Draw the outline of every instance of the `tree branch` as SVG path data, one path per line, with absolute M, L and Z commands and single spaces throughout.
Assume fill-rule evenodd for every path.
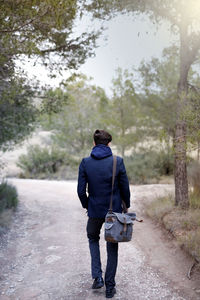
M 10 29 L 0 30 L 0 33 L 13 33 L 19 31 L 21 31 L 21 29 L 31 24 L 36 20 L 40 18 L 45 16 L 48 13 L 49 9 L 48 7 L 45 12 L 41 15 L 38 16 L 38 15 L 34 18 L 33 18 L 27 22 L 18 27 L 14 29 Z
M 39 51 L 43 54 L 54 52 L 60 51 L 62 50 L 66 50 L 66 47 L 68 51 L 71 50 L 75 50 L 79 48 L 79 45 L 71 44 L 64 44 L 62 45 L 61 45 L 57 47 L 47 49 L 41 50 Z

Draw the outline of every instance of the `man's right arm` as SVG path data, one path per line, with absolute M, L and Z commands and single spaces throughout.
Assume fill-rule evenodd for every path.
M 79 167 L 79 172 L 78 181 L 77 192 L 83 208 L 88 208 L 88 197 L 86 193 L 87 180 L 87 176 L 85 170 L 85 163 L 84 159 L 83 159 Z

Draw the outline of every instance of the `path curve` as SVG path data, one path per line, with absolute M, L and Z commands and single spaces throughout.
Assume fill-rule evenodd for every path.
M 20 203 L 9 232 L 0 238 L 0 300 L 7 300 L 87 300 L 98 300 L 105 299 L 105 288 L 95 291 L 91 290 L 90 261 L 88 246 L 85 229 L 87 220 L 87 216 L 81 206 L 76 194 L 76 181 L 51 181 L 10 179 L 17 187 L 20 199 Z M 187 280 L 185 275 L 192 261 L 164 236 L 161 230 L 146 218 L 143 224 L 134 224 L 134 237 L 131 242 L 119 244 L 119 264 L 116 278 L 117 286 L 117 293 L 113 299 L 128 300 L 160 299 L 179 300 L 195 300 L 200 299 L 200 295 L 195 282 Z M 132 196 L 132 209 L 142 216 L 142 199 L 173 191 L 173 186 L 163 185 L 152 185 L 148 186 L 131 186 Z M 106 261 L 105 244 L 102 231 L 101 242 L 102 263 L 104 270 Z

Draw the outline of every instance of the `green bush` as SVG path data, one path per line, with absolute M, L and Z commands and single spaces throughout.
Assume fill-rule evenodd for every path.
M 78 167 L 78 163 L 77 160 L 70 156 L 64 151 L 54 147 L 50 148 L 45 148 L 37 145 L 35 146 L 29 147 L 26 155 L 24 154 L 20 156 L 17 165 L 24 171 L 19 177 L 28 178 L 41 178 L 39 179 L 52 178 L 65 179 L 65 175 L 61 178 L 60 177 L 60 173 L 64 175 L 62 170 L 65 169 L 70 170 Z
M 173 153 L 172 151 L 168 153 L 164 151 L 160 151 L 162 152 L 156 153 L 155 164 L 154 166 L 156 170 L 158 170 L 159 175 L 167 175 L 165 176 L 171 175 L 173 174 L 174 166 L 174 158 Z
M 128 157 L 125 158 L 125 163 L 128 177 L 130 182 L 136 184 L 148 183 L 150 179 L 154 178 L 158 179 L 159 175 L 157 170 L 155 170 L 154 166 L 155 162 L 155 158 L 153 153 L 136 153 L 132 156 Z
M 16 207 L 18 203 L 18 196 L 17 191 L 15 187 L 9 184 L 5 181 L 3 181 L 0 185 L 0 211 L 1 213 L 4 209 L 11 208 L 16 208 Z
M 28 172 L 33 174 L 44 173 L 56 173 L 56 172 L 59 168 L 59 166 L 63 164 L 65 159 L 65 153 L 58 150 L 59 149 L 51 148 L 52 149 L 45 148 L 41 148 L 41 147 L 37 145 L 28 148 L 28 152 L 27 155 L 21 155 L 17 164 L 23 171 Z
M 173 158 L 172 154 L 168 154 L 164 151 L 160 152 L 152 151 L 144 151 L 144 150 L 139 153 L 135 153 L 134 155 L 125 158 L 125 163 L 127 171 L 127 174 L 131 183 L 138 184 L 145 184 L 150 182 L 153 180 L 157 182 L 162 175 L 171 175 L 173 172 Z

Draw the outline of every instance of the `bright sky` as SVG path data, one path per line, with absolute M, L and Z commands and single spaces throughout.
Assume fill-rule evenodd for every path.
M 163 49 L 163 48 L 168 47 L 173 38 L 167 25 L 160 25 L 157 32 L 155 25 L 143 17 L 138 17 L 135 21 L 132 16 L 127 16 L 123 15 L 117 17 L 113 20 L 109 21 L 107 30 L 105 31 L 104 36 L 107 36 L 107 42 L 103 41 L 103 36 L 100 40 L 100 47 L 96 49 L 96 58 L 90 59 L 80 68 L 82 72 L 88 74 L 93 77 L 96 84 L 106 89 L 107 92 L 110 93 L 111 80 L 115 74 L 115 70 L 119 67 L 129 69 L 138 66 L 142 60 L 150 60 L 152 56 L 160 57 Z
M 107 28 L 99 39 L 98 43 L 99 47 L 95 50 L 96 56 L 87 60 L 85 64 L 81 66 L 80 71 L 90 77 L 90 76 L 94 78 L 93 83 L 104 88 L 109 96 L 111 93 L 111 81 L 115 74 L 115 70 L 119 67 L 123 69 L 127 68 L 130 69 L 139 65 L 142 60 L 150 60 L 152 56 L 160 57 L 163 49 L 163 48 L 168 47 L 174 38 L 171 34 L 168 24 L 159 25 L 158 30 L 156 30 L 156 25 L 152 24 L 148 19 L 140 16 L 135 19 L 131 16 L 120 15 L 107 22 Z M 28 74 L 35 75 L 41 82 L 48 83 L 53 86 L 57 86 L 62 79 L 67 78 L 67 73 L 55 79 L 49 79 L 47 75 L 47 71 L 43 68 L 37 65 L 34 67 L 32 65 L 27 64 L 26 69 Z

